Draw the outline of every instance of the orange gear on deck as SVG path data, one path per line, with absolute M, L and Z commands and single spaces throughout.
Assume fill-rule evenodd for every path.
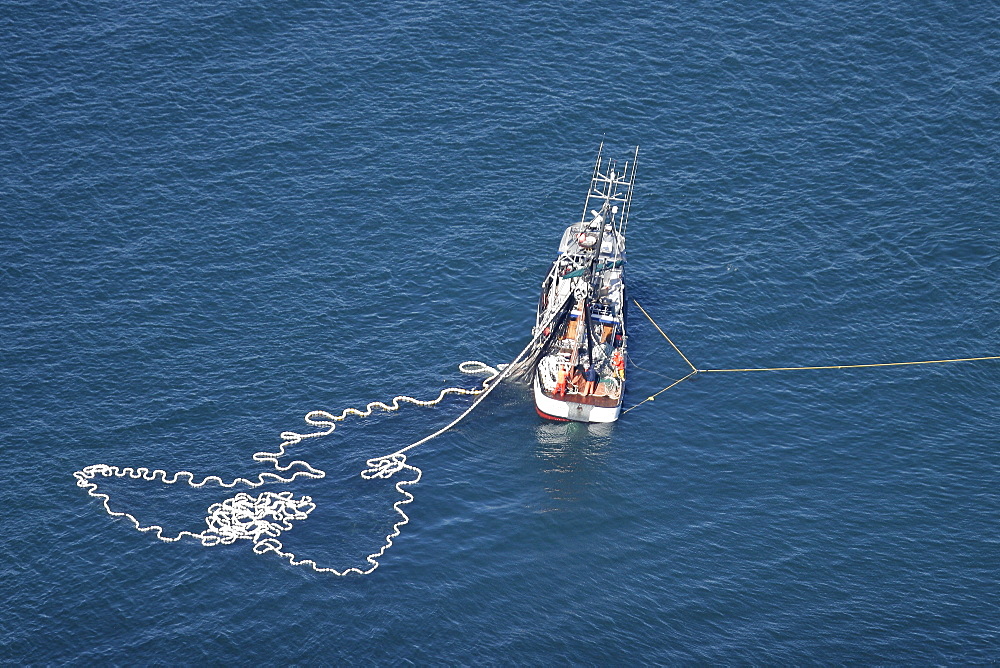
M 557 372 L 557 381 L 554 390 L 554 394 L 561 396 L 565 394 L 567 381 L 567 371 L 565 366 L 559 365 Z
M 624 380 L 625 360 L 621 350 L 622 349 L 616 349 L 612 356 L 611 360 L 617 376 Z

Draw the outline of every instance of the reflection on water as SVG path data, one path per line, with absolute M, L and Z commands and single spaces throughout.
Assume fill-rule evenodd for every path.
M 553 502 L 553 506 L 545 510 L 561 510 L 579 501 L 581 496 L 598 481 L 610 448 L 614 423 L 592 424 L 576 422 L 558 422 L 545 420 L 536 429 L 536 455 L 543 464 L 547 480 L 546 490 Z

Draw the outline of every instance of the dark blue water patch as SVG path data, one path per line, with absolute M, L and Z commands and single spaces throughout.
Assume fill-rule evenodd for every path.
M 409 454 L 424 473 L 402 535 L 371 577 L 323 577 L 239 545 L 164 544 L 111 517 L 75 484 L 71 473 L 89 464 L 140 465 L 234 477 L 262 471 L 250 456 L 277 447 L 283 430 L 306 431 L 303 414 L 476 384 L 456 371 L 461 360 L 508 361 L 527 340 L 537 291 L 564 225 L 577 219 L 597 144 L 622 157 L 641 145 L 629 251 L 630 290 L 698 368 L 848 364 L 984 356 L 1000 352 L 996 280 L 1000 236 L 995 13 L 970 4 L 813 3 L 792 6 L 696 5 L 465 7 L 423 3 L 385 8 L 295 4 L 10 4 L 1 24 L 0 181 L 0 352 L 5 509 L 2 658 L 20 663 L 280 662 L 313 663 L 961 663 L 995 661 L 999 595 L 994 570 L 1000 465 L 995 450 L 997 363 L 805 372 L 699 375 L 605 427 L 540 422 L 525 388 L 502 387 L 459 427 Z M 393 451 L 444 425 L 469 403 L 456 397 L 436 407 L 349 421 L 288 452 L 325 468 L 328 478 L 287 485 L 318 500 L 314 515 L 286 534 L 288 546 L 338 565 L 361 563 L 393 523 L 393 485 L 359 479 L 365 459 Z M 627 405 L 638 403 L 690 370 L 639 312 L 632 310 Z M 207 505 L 228 493 L 119 480 L 115 501 L 178 526 L 201 526 Z

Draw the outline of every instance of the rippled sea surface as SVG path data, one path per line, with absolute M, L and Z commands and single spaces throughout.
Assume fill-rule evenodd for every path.
M 207 548 L 190 539 L 169 545 L 109 515 L 75 483 L 73 472 L 97 462 L 235 477 L 267 470 L 251 460 L 314 409 L 335 411 L 402 394 L 431 399 L 446 385 L 475 386 L 456 366 L 465 359 L 504 363 L 527 342 L 537 290 L 564 226 L 579 216 L 597 144 L 619 157 L 641 145 L 628 266 L 631 292 L 698 368 L 855 364 L 1000 355 L 1000 82 L 1000 14 L 995 3 L 830 1 L 650 3 L 389 3 L 11 0 L 0 14 L 0 446 L 4 462 L 0 490 L 0 661 L 38 664 L 901 664 L 988 663 L 1000 660 L 1000 361 L 914 367 L 700 375 L 604 427 L 542 422 L 520 386 L 501 387 L 458 428 L 410 453 L 424 474 L 402 535 L 369 577 L 320 575 L 239 544 Z M 469 399 L 453 398 L 434 408 L 345 420 L 331 436 L 303 442 L 289 454 L 326 470 L 327 478 L 275 487 L 313 496 L 318 509 L 281 538 L 297 554 L 337 568 L 362 566 L 394 522 L 392 485 L 359 479 L 365 460 L 409 444 L 460 414 Z M 134 481 L 107 483 L 113 506 L 174 531 L 204 528 L 205 509 L 233 492 Z M 637 403 L 687 373 L 687 365 L 634 308 L 627 406 Z

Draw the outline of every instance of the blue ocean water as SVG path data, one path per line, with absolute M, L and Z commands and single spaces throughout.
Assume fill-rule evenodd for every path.
M 7 1 L 0 13 L 0 344 L 2 478 L 0 660 L 34 664 L 613 664 L 992 663 L 1000 657 L 1000 454 L 997 447 L 1000 363 L 782 373 L 702 375 L 602 427 L 541 422 L 524 388 L 501 387 L 461 426 L 411 453 L 423 473 L 404 533 L 369 577 L 319 575 L 240 545 L 165 544 L 110 516 L 73 481 L 73 472 L 96 462 L 236 477 L 265 470 L 249 456 L 275 446 L 311 409 L 339 410 L 402 394 L 432 399 L 443 386 L 475 384 L 455 369 L 461 360 L 507 361 L 527 342 L 537 291 L 563 227 L 578 216 L 597 145 L 623 157 L 641 145 L 628 266 L 631 293 L 701 368 L 849 364 L 1000 355 L 1000 82 L 1000 17 L 994 2 L 633 3 L 405 3 Z M 391 452 L 442 426 L 469 404 L 456 398 L 437 407 L 344 421 L 332 435 L 300 444 L 292 454 L 327 470 L 327 478 L 286 486 L 314 498 L 318 509 L 281 538 L 298 553 L 336 567 L 362 566 L 393 523 L 394 489 L 358 478 L 367 458 Z M 203 528 L 204 510 L 230 493 L 122 480 L 108 486 L 115 506 L 174 530 Z M 687 365 L 633 309 L 628 404 L 637 403 L 687 373 Z

